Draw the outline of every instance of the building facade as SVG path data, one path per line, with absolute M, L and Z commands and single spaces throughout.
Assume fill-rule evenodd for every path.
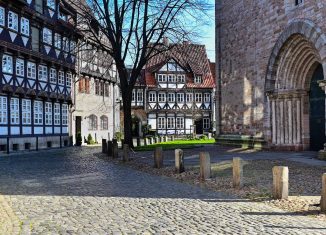
M 217 105 L 217 130 L 220 141 L 226 141 L 237 138 L 242 139 L 248 137 L 253 141 L 262 142 L 269 148 L 292 150 L 322 149 L 325 142 L 325 94 L 326 50 L 326 2 L 322 0 L 311 1 L 303 0 L 247 1 L 230 0 L 232 1 L 216 0 L 216 17 Z
M 69 109 L 71 102 L 71 89 L 75 72 L 75 48 L 78 35 L 75 29 L 76 13 L 72 7 L 64 1 L 48 0 L 20 0 L 16 1 L 0 1 L 0 55 L 1 59 L 0 82 L 0 152 L 12 152 L 10 151 L 69 146 L 69 134 L 68 125 L 70 116 Z
M 210 63 L 207 56 L 205 46 L 192 44 L 188 42 L 173 46 L 169 52 L 163 52 L 152 58 L 147 64 L 143 72 L 142 78 L 138 82 L 133 92 L 132 103 L 134 114 L 140 120 L 140 124 L 148 124 L 148 129 L 156 131 L 158 134 L 169 135 L 184 135 L 196 133 L 201 134 L 211 131 L 215 116 L 213 114 L 213 101 L 215 85 L 214 79 L 210 67 Z

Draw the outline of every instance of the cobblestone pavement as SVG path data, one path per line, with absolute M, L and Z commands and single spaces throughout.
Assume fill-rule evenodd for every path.
M 210 155 L 212 164 L 215 163 L 227 160 L 232 160 L 233 157 L 240 157 L 246 160 L 288 160 L 302 163 L 310 165 L 321 166 L 326 166 L 326 161 L 323 161 L 316 159 L 317 155 L 317 152 L 308 151 L 304 152 L 282 152 L 256 151 L 252 149 L 243 150 L 245 149 L 224 146 L 214 145 L 208 145 L 204 146 L 199 146 L 195 148 L 184 149 L 185 165 L 199 165 L 199 152 L 208 152 Z M 134 152 L 133 157 L 142 162 L 147 163 L 153 165 L 153 151 L 145 151 L 143 152 Z M 165 150 L 164 153 L 164 165 L 169 166 L 174 165 L 175 158 L 174 154 L 174 150 Z
M 122 166 L 112 164 L 93 155 L 101 149 L 85 147 L 46 151 L 37 153 L 33 152 L 19 156 L 4 157 L 0 159 L 0 194 L 4 195 L 0 199 L 1 229 L 3 234 L 175 234 L 326 234 L 326 224 L 320 221 L 282 211 L 263 204 L 228 197 L 220 193 L 210 191 L 193 186 L 177 182 L 170 179 L 151 175 Z

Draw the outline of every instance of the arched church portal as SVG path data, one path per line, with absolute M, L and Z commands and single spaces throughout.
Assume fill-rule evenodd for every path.
M 265 91 L 267 95 L 266 104 L 265 115 L 267 122 L 265 133 L 266 138 L 271 146 L 282 149 L 305 150 L 320 150 L 326 142 L 325 131 L 325 87 L 324 82 L 326 69 L 326 38 L 322 31 L 314 23 L 298 21 L 291 24 L 280 37 L 275 46 L 272 53 L 267 71 Z

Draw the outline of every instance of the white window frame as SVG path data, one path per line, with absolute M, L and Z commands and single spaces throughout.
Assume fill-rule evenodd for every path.
M 166 82 L 166 74 L 158 74 L 157 77 L 158 82 Z
M 5 54 L 4 54 L 2 58 L 2 72 L 4 73 L 13 74 L 13 57 L 11 55 Z
M 72 73 L 66 73 L 66 85 L 67 87 L 71 87 L 72 81 Z
M 58 103 L 54 103 L 54 125 L 60 125 L 61 118 L 59 117 L 61 117 L 60 108 L 60 104 Z
M 48 102 L 45 102 L 45 125 L 52 125 L 52 103 Z
M 50 72 L 49 81 L 52 83 L 56 84 L 57 82 L 57 72 L 55 68 L 50 68 Z
M 41 101 L 34 101 L 34 125 L 43 125 L 43 102 Z
M 168 82 L 171 83 L 175 83 L 176 81 L 176 76 L 172 74 L 169 74 L 168 77 Z
M 210 118 L 203 118 L 203 129 L 209 129 L 210 127 Z
M 157 122 L 157 128 L 160 129 L 165 129 L 165 117 L 158 117 Z
M 56 48 L 61 50 L 62 48 L 62 36 L 60 34 L 56 33 L 55 34 L 54 38 L 55 36 L 54 45 Z
M 198 103 L 202 103 L 202 93 L 195 93 L 195 102 Z
M 30 125 L 31 123 L 31 100 L 27 99 L 22 99 L 22 124 L 25 125 Z
M 138 90 L 137 93 L 137 102 L 143 102 L 143 91 L 142 90 Z
M 175 118 L 173 117 L 167 117 L 167 129 L 174 129 L 175 127 Z
M 164 93 L 160 92 L 159 94 L 158 92 L 158 102 L 166 102 L 166 93 Z
M 196 75 L 194 79 L 194 83 L 199 84 L 203 83 L 202 82 L 202 76 L 198 75 Z
M 11 11 L 9 11 L 8 14 L 8 28 L 18 32 L 18 14 L 15 13 Z
M 134 102 L 136 101 L 136 92 L 134 89 L 132 92 L 132 97 L 131 101 Z
M 27 64 L 27 78 L 34 79 L 36 79 L 36 63 L 28 61 Z
M 7 97 L 1 96 L 0 97 L 0 124 L 7 124 L 8 122 L 8 112 L 7 101 Z
M 185 83 L 185 75 L 177 75 L 177 79 L 178 83 Z
M 0 7 L 0 26 L 5 26 L 5 17 L 6 13 L 5 15 L 5 9 L 2 7 Z
M 104 115 L 100 117 L 100 126 L 101 130 L 108 130 L 108 117 L 105 115 Z
M 168 102 L 175 102 L 175 93 L 168 93 Z
M 184 129 L 184 117 L 177 117 L 176 120 L 176 128 L 179 129 Z
M 62 124 L 63 126 L 67 126 L 68 124 L 68 106 L 67 104 L 63 104 L 62 107 Z
M 24 77 L 25 62 L 24 59 L 18 58 L 16 60 L 16 75 L 19 76 Z
M 209 103 L 211 100 L 211 94 L 209 93 L 204 93 L 204 101 L 205 103 Z
M 156 102 L 156 92 L 149 92 L 149 102 Z
M 10 123 L 16 125 L 20 124 L 19 119 L 19 98 L 11 98 L 10 101 Z
M 38 68 L 38 80 L 43 81 L 47 81 L 48 79 L 48 70 L 47 66 L 43 65 L 39 65 Z
M 58 84 L 62 85 L 66 84 L 64 82 L 64 76 L 65 78 L 64 71 L 59 71 L 58 74 Z
M 180 103 L 184 103 L 184 93 L 177 93 L 177 102 Z
M 43 43 L 45 43 L 52 46 L 53 39 L 52 36 L 53 35 L 52 30 L 49 29 L 45 27 L 44 29 L 43 27 Z
M 192 103 L 193 101 L 193 93 L 186 93 L 186 102 L 188 103 Z
M 26 36 L 30 36 L 30 23 L 29 19 L 25 18 L 26 17 L 21 17 L 21 33 Z

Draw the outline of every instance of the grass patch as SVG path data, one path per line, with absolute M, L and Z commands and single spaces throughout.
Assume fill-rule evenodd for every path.
M 204 145 L 210 144 L 214 144 L 215 143 L 215 139 L 205 139 L 207 140 L 201 139 L 203 140 L 177 140 L 168 142 L 164 142 L 150 145 L 144 146 L 135 147 L 135 151 L 149 151 L 153 150 L 157 147 L 162 147 L 164 151 L 165 150 L 183 149 L 187 149 L 191 148 L 200 147 Z

